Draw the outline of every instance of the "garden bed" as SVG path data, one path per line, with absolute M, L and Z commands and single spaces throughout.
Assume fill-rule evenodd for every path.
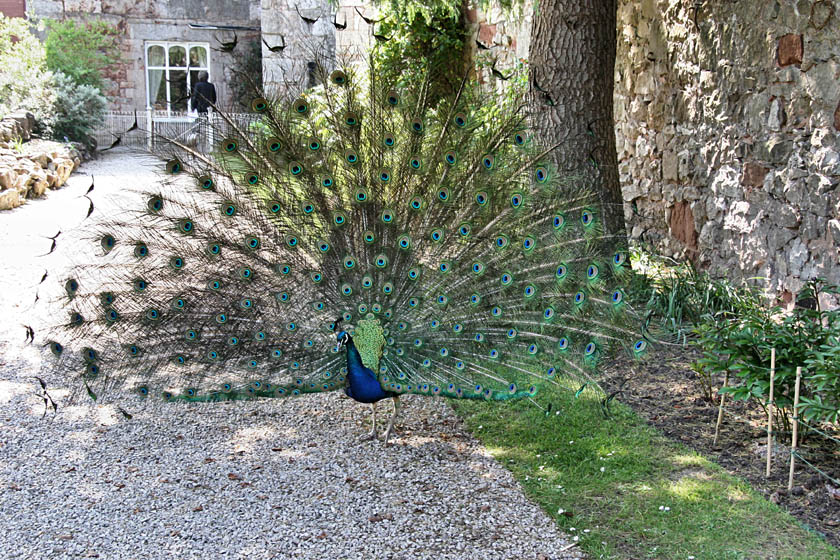
M 631 377 L 617 398 L 628 404 L 668 437 L 688 446 L 712 460 L 733 474 L 746 480 L 771 501 L 788 511 L 804 524 L 821 533 L 835 546 L 840 546 L 840 500 L 831 497 L 831 481 L 797 460 L 793 491 L 788 494 L 787 487 L 790 457 L 788 435 L 776 440 L 770 478 L 765 478 L 766 436 L 766 415 L 758 404 L 727 400 L 718 445 L 712 446 L 719 405 L 702 397 L 702 392 L 690 364 L 698 358 L 700 354 L 686 348 L 678 348 L 670 351 L 662 351 L 660 356 L 643 368 L 644 374 Z M 834 479 L 840 479 L 840 446 L 813 433 L 800 446 L 800 451 L 808 460 Z M 631 364 L 619 364 L 611 370 L 611 382 L 604 386 L 617 385 L 630 370 Z

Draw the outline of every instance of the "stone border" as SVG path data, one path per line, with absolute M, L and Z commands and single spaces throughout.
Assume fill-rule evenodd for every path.
M 6 210 L 20 206 L 29 198 L 42 196 L 47 188 L 54 189 L 61 187 L 82 162 L 82 157 L 79 151 L 72 145 L 40 140 L 32 143 L 32 133 L 35 123 L 34 116 L 30 113 L 13 113 L 0 121 L 0 210 Z

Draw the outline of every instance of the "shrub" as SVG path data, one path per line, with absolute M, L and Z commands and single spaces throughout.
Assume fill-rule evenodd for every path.
M 96 147 L 92 135 L 96 125 L 102 121 L 107 104 L 107 100 L 95 87 L 88 85 L 77 85 L 73 79 L 59 71 L 55 73 L 53 79 L 56 95 L 52 125 L 53 137 L 58 140 L 66 138 L 83 142 L 91 150 Z
M 29 22 L 21 18 L 7 18 L 0 13 L 0 90 L 0 117 L 18 110 L 24 110 L 32 112 L 42 126 L 41 133 L 49 133 L 48 127 L 43 125 L 48 122 L 55 100 L 55 95 L 52 89 L 52 75 L 46 68 L 44 47 L 31 31 Z
M 96 20 L 81 22 L 72 19 L 62 20 L 45 19 L 43 22 L 47 32 L 45 41 L 46 65 L 53 72 L 61 71 L 77 84 L 90 86 L 102 92 L 105 87 L 102 73 L 105 68 L 119 58 L 117 31 L 115 27 L 104 21 Z
M 424 3 L 413 0 L 392 0 L 384 4 L 379 16 L 384 18 L 375 29 L 376 34 L 390 39 L 383 42 L 376 42 L 373 54 L 386 82 L 401 86 L 423 80 L 430 67 L 436 72 L 434 84 L 448 91 L 458 86 L 467 68 L 468 61 L 465 51 L 467 43 L 467 28 L 463 21 L 462 2 L 458 0 L 440 0 Z
M 788 428 L 793 410 L 794 390 L 797 366 L 803 366 L 798 413 L 807 421 L 837 423 L 840 418 L 840 310 L 827 311 L 816 309 L 798 308 L 786 315 L 779 307 L 744 310 L 736 314 L 708 315 L 696 330 L 704 356 L 694 365 L 708 372 L 720 374 L 728 371 L 740 380 L 740 384 L 721 389 L 720 393 L 728 393 L 736 400 L 756 399 L 763 407 L 769 396 L 770 359 L 772 347 L 776 349 L 776 370 L 773 395 L 781 423 Z M 837 286 L 826 286 L 822 280 L 813 280 L 803 295 L 818 296 L 820 292 L 837 292 Z

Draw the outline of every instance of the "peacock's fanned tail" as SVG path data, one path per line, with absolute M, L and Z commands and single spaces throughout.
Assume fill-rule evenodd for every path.
M 86 246 L 74 248 L 87 259 L 60 282 L 65 309 L 48 343 L 60 367 L 79 377 L 90 396 L 123 387 L 176 400 L 209 401 L 282 396 L 343 388 L 346 363 L 332 332 L 339 317 L 345 329 L 367 318 L 377 324 L 384 340 L 377 365 L 382 387 L 394 392 L 498 400 L 534 395 L 537 385 L 563 375 L 593 380 L 600 360 L 616 350 L 638 355 L 646 348 L 639 317 L 628 307 L 623 286 L 629 258 L 623 245 L 607 250 L 595 193 L 577 187 L 573 177 L 560 177 L 547 162 L 547 150 L 533 144 L 519 100 L 500 101 L 483 96 L 467 79 L 447 99 L 431 95 L 426 83 L 400 88 L 380 82 L 376 71 L 328 70 L 321 64 L 322 84 L 292 100 L 254 99 L 254 121 L 245 127 L 221 112 L 213 154 L 203 155 L 177 143 L 159 190 L 147 194 L 144 206 L 100 219 Z

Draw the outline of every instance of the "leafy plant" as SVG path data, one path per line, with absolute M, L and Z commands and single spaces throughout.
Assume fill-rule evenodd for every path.
M 707 316 L 696 329 L 704 356 L 695 365 L 712 375 L 728 372 L 741 381 L 739 385 L 721 389 L 720 393 L 727 393 L 737 400 L 755 399 L 764 407 L 769 397 L 771 349 L 776 348 L 776 368 L 773 399 L 778 409 L 778 419 L 788 430 L 793 412 L 794 390 L 797 366 L 803 367 L 798 413 L 807 421 L 836 423 L 840 417 L 840 310 L 824 311 L 817 304 L 815 309 L 797 308 L 791 313 L 784 313 L 779 307 L 742 309 L 739 313 L 719 313 Z M 821 292 L 837 293 L 837 286 L 827 286 L 823 280 L 812 280 L 800 296 L 812 297 L 818 301 Z
M 119 59 L 118 31 L 116 27 L 104 21 L 98 20 L 78 21 L 73 19 L 59 20 L 44 19 L 43 22 L 46 30 L 45 49 L 47 67 L 54 72 L 61 71 L 77 84 L 90 86 L 102 92 L 105 88 L 103 72 L 108 66 Z
M 91 149 L 96 148 L 92 135 L 97 124 L 102 121 L 107 105 L 107 99 L 93 86 L 76 84 L 73 79 L 60 72 L 56 72 L 53 77 L 56 94 L 56 99 L 52 121 L 53 137 L 57 139 L 70 138 L 84 143 Z
M 55 95 L 51 87 L 52 74 L 47 70 L 44 48 L 32 31 L 29 22 L 21 18 L 7 18 L 0 13 L 0 90 L 0 117 L 19 110 L 29 111 L 34 114 L 40 124 L 52 113 Z M 50 132 L 42 127 L 39 132 Z
M 434 69 L 436 87 L 450 90 L 457 87 L 467 69 L 468 61 L 465 50 L 467 43 L 467 29 L 464 23 L 463 4 L 461 0 L 439 0 L 422 4 L 413 0 L 393 0 L 383 4 L 380 14 L 384 19 L 376 25 L 375 34 L 388 40 L 377 41 L 373 51 L 373 55 L 385 81 L 399 86 L 420 81 L 429 68 Z M 437 95 L 434 89 L 430 95 Z

